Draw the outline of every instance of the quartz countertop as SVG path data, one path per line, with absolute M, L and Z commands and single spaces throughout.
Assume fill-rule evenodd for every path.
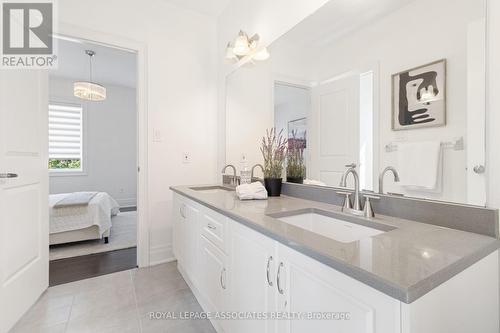
M 226 216 L 328 266 L 405 303 L 411 303 L 496 250 L 500 247 L 500 240 L 486 236 L 393 217 L 377 215 L 373 220 L 342 213 L 338 206 L 286 196 L 256 201 L 240 201 L 234 191 L 194 191 L 191 185 L 170 187 L 173 191 Z M 303 209 L 315 209 L 331 212 L 339 218 L 354 222 L 362 220 L 364 225 L 374 222 L 396 228 L 390 231 L 349 243 L 343 243 L 286 223 L 267 215 L 296 211 Z

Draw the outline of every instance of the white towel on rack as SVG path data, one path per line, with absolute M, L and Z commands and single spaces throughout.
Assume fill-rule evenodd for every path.
M 254 182 L 250 184 L 243 184 L 236 187 L 236 194 L 240 200 L 263 200 L 268 198 L 268 194 L 264 186 L 259 182 Z
M 440 189 L 441 165 L 441 143 L 433 141 L 425 141 L 427 142 L 398 143 L 398 169 L 400 177 L 400 181 L 399 185 L 403 186 L 410 190 L 423 191 L 435 191 Z

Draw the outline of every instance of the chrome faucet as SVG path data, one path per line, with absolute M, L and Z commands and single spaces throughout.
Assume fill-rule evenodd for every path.
M 229 164 L 225 166 L 224 167 L 222 170 L 222 174 L 224 175 L 227 168 L 232 168 L 233 172 L 233 176 L 231 181 L 231 185 L 236 186 L 237 184 L 237 174 L 236 167 L 233 165 Z
M 380 173 L 379 178 L 379 193 L 382 194 L 384 193 L 384 177 L 387 172 L 390 171 L 393 173 L 395 182 L 399 182 L 400 180 L 399 175 L 397 171 L 394 167 L 390 166 L 388 166 Z
M 251 169 L 251 179 L 255 178 L 254 177 L 254 169 L 257 167 L 261 168 L 263 174 L 264 172 L 264 167 L 260 164 L 255 164 Z
M 355 215 L 363 215 L 363 211 L 361 207 L 359 192 L 359 177 L 355 167 L 349 165 L 347 170 L 346 170 L 342 176 L 340 184 L 341 187 L 347 187 L 347 178 L 349 174 L 352 174 L 355 182 L 353 206 L 350 210 L 351 213 Z

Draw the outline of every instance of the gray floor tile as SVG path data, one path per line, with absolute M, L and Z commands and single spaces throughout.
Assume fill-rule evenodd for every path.
M 23 319 L 16 326 L 11 333 L 60 333 L 64 332 L 73 333 L 78 332 L 101 333 L 133 333 L 148 332 L 210 333 L 215 332 L 209 320 L 186 320 L 150 319 L 150 312 L 171 312 L 177 315 L 181 312 L 201 312 L 202 310 L 188 286 L 178 271 L 175 262 L 142 269 L 136 269 L 92 278 L 49 288 Z
M 140 324 L 136 307 L 131 307 L 120 311 L 105 311 L 101 313 L 88 312 L 74 319 L 70 319 L 67 325 L 67 333 L 86 332 L 114 332 L 127 331 L 134 332 L 132 331 L 140 332 Z
M 19 324 L 14 327 L 15 328 L 10 331 L 10 333 L 65 333 L 66 323 L 60 323 L 62 324 L 51 325 L 29 324 Z

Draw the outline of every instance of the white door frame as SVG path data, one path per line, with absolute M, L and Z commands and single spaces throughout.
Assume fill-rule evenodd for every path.
M 137 162 L 139 171 L 137 175 L 137 264 L 140 267 L 146 267 L 150 265 L 150 233 L 149 216 L 150 208 L 148 196 L 148 119 L 147 86 L 147 44 L 132 40 L 124 37 L 67 24 L 59 23 L 58 28 L 59 31 L 57 35 L 64 37 L 73 38 L 107 46 L 136 52 L 137 56 L 137 84 L 136 88 L 137 120 Z

